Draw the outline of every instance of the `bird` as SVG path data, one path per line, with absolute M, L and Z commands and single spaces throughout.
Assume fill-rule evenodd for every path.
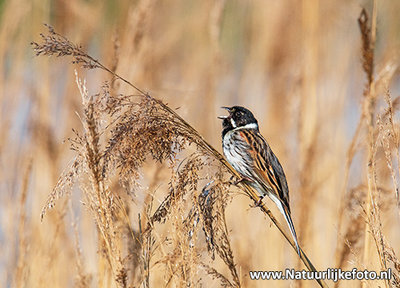
M 218 118 L 223 120 L 222 125 L 222 147 L 224 155 L 228 163 L 238 172 L 241 177 L 238 182 L 244 181 L 257 191 L 261 196 L 256 205 L 260 205 L 263 198 L 267 195 L 275 204 L 284 217 L 288 225 L 298 253 L 301 257 L 297 236 L 291 216 L 289 201 L 289 189 L 284 171 L 278 159 L 271 149 L 269 144 L 260 132 L 258 122 L 251 111 L 241 106 L 234 106 L 232 107 L 221 107 L 229 112 L 229 116 L 219 116 Z

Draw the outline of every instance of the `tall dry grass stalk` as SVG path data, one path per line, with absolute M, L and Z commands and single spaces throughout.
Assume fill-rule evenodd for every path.
M 367 12 L 363 9 L 359 18 L 358 21 L 361 33 L 362 43 L 362 50 L 363 68 L 367 77 L 367 83 L 364 92 L 364 97 L 365 97 L 363 114 L 365 114 L 364 118 L 367 123 L 366 127 L 368 132 L 368 154 L 367 163 L 368 171 L 367 175 L 368 179 L 368 193 L 365 206 L 365 213 L 368 218 L 371 213 L 371 207 L 376 206 L 374 202 L 374 192 L 377 188 L 375 184 L 375 155 L 374 150 L 375 143 L 374 134 L 376 99 L 374 77 L 373 78 L 374 70 L 374 50 L 376 38 L 376 28 L 377 6 L 377 2 L 373 0 L 373 11 L 371 28 L 369 26 Z M 370 244 L 369 233 L 372 229 L 371 229 L 369 221 L 366 222 L 364 233 L 364 247 L 363 260 L 368 262 L 369 256 L 369 242 Z M 362 287 L 365 287 L 366 283 L 364 281 Z

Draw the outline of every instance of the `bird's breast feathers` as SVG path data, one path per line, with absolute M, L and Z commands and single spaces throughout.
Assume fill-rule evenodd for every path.
M 242 135 L 241 136 L 242 131 L 234 129 L 235 130 L 230 131 L 224 136 L 223 143 L 223 151 L 225 156 L 227 160 L 233 167 L 237 171 L 243 176 L 250 178 L 252 175 L 250 170 L 251 168 L 249 164 L 252 162 L 250 145 Z

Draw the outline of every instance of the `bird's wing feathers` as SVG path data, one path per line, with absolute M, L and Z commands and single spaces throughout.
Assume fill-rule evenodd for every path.
M 288 225 L 296 246 L 298 254 L 301 255 L 301 250 L 298 242 L 296 233 L 293 222 L 290 215 L 289 196 L 288 187 L 283 169 L 277 158 L 272 151 L 267 142 L 258 131 L 254 129 L 244 130 L 236 130 L 238 131 L 241 144 L 246 146 L 246 151 L 245 155 L 242 159 L 248 168 L 244 170 L 246 174 L 251 173 L 253 180 L 256 184 L 257 189 L 262 189 L 265 191 L 258 191 L 263 194 L 268 194 L 271 200 L 275 203 L 282 214 L 283 214 Z
M 266 191 L 275 194 L 283 203 L 288 209 L 290 214 L 289 197 L 288 188 L 285 175 L 282 167 L 277 158 L 274 154 L 266 141 L 259 132 L 253 131 L 241 131 L 242 136 L 249 145 L 250 153 L 252 161 L 253 169 L 256 178 Z

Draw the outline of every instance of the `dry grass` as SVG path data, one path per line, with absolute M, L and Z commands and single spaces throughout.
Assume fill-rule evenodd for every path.
M 318 287 L 316 281 L 251 281 L 248 270 L 323 269 L 329 268 L 384 270 L 391 267 L 393 278 L 389 281 L 320 281 L 321 287 L 396 287 L 400 286 L 399 236 L 399 171 L 400 155 L 398 77 L 396 51 L 399 47 L 397 11 L 400 7 L 396 1 L 315 3 L 310 0 L 270 2 L 267 10 L 263 1 L 242 2 L 238 1 L 171 1 L 167 4 L 143 0 L 133 4 L 128 1 L 95 3 L 85 1 L 49 2 L 34 1 L 26 5 L 19 0 L 1 4 L 0 33 L 0 88 L 0 181 L 1 185 L 0 248 L 2 253 L 0 287 L 264 287 Z M 301 246 L 313 263 L 303 254 L 301 260 L 297 255 L 288 232 L 274 206 L 268 200 L 262 208 L 249 208 L 258 198 L 249 187 L 231 185 L 237 176 L 220 154 L 220 141 L 219 105 L 242 104 L 254 111 L 260 122 L 262 131 L 285 167 L 291 193 L 291 207 Z M 26 44 L 31 42 L 35 55 L 48 57 L 35 57 Z M 42 22 L 51 23 L 43 30 Z

